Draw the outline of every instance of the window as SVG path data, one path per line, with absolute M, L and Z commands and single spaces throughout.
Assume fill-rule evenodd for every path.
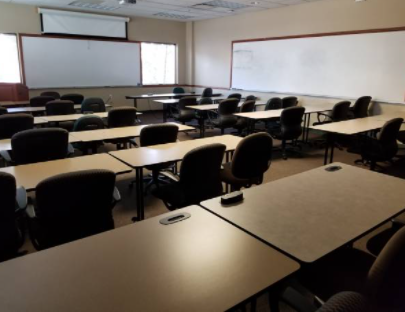
M 7 83 L 21 83 L 20 68 L 19 57 L 17 41 L 17 36 L 9 34 L 0 34 L 0 82 Z
M 170 84 L 176 84 L 176 45 L 172 44 L 144 43 L 141 44 L 142 54 L 142 83 L 145 85 Z

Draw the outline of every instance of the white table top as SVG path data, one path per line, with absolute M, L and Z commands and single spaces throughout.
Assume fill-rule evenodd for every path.
M 46 111 L 46 107 L 40 106 L 42 107 L 22 107 L 12 108 L 8 108 L 8 112 L 11 113 L 27 113 L 38 112 L 42 112 Z M 75 110 L 80 110 L 82 105 L 81 104 L 77 104 L 73 106 Z M 105 104 L 106 109 L 111 107 L 111 104 Z
M 219 104 L 204 104 L 200 105 L 191 105 L 186 107 L 196 110 L 202 111 L 217 110 L 219 106 Z M 266 104 L 265 102 L 257 101 L 255 104 L 255 106 L 261 106 Z M 240 102 L 237 107 L 241 107 L 243 103 L 244 102 Z
M 12 149 L 11 144 L 11 139 L 2 139 L 4 140 L 0 140 L 0 151 L 9 151 Z M 81 141 L 80 139 L 76 137 L 71 133 L 69 133 L 69 143 L 75 143 Z
M 322 125 L 314 126 L 310 126 L 311 129 L 318 130 L 326 132 L 342 134 L 347 135 L 351 135 L 378 129 L 382 128 L 385 124 L 386 120 L 375 119 L 374 117 L 364 117 L 366 118 L 361 118 L 348 120 L 344 121 L 330 123 Z
M 0 101 L 0 106 L 8 107 L 19 106 L 23 106 L 31 104 L 29 100 L 24 100 L 22 101 Z
M 405 180 L 339 163 L 334 163 L 325 167 L 342 166 L 341 171 L 329 172 L 322 167 L 255 187 L 243 190 L 244 196 L 244 202 L 230 207 L 222 207 L 219 197 L 200 203 L 206 208 L 248 232 L 304 262 L 313 262 L 340 247 L 358 238 L 370 230 L 380 225 L 405 210 Z
M 46 121 L 48 120 L 43 119 L 45 118 L 39 117 L 34 117 L 34 125 L 41 125 L 49 123 Z
M 45 116 L 40 117 L 48 122 L 57 122 L 70 121 L 74 121 L 84 116 L 88 116 L 84 114 L 72 114 L 68 115 Z M 89 115 L 91 115 L 98 116 L 102 118 L 107 118 L 108 116 L 108 112 L 102 112 L 100 113 L 93 113 Z
M 269 119 L 274 118 L 280 118 L 283 109 L 274 109 L 276 110 L 259 111 L 243 113 L 237 113 L 234 115 L 241 117 L 257 120 Z M 323 105 L 325 106 L 319 105 L 321 106 L 304 106 L 305 108 L 305 114 L 321 112 L 331 110 L 332 108 L 327 105 Z M 265 105 L 266 103 L 262 104 Z
M 376 120 L 387 121 L 397 118 L 401 118 L 405 120 L 405 112 L 395 112 L 397 113 L 392 112 L 390 113 L 386 113 L 379 115 L 377 115 L 369 117 L 370 118 L 372 118 Z
M 109 154 L 134 168 L 138 168 L 150 165 L 173 161 L 181 161 L 187 153 L 193 149 L 207 144 L 220 143 L 226 145 L 226 150 L 230 151 L 234 150 L 242 138 L 230 135 L 222 135 L 224 136 L 219 136 L 197 139 L 165 144 L 130 149 L 110 152 Z
M 0 264 L 0 310 L 5 311 L 60 312 L 80 311 L 94 312 L 173 311 L 225 311 L 290 275 L 299 269 L 299 264 L 199 207 L 191 206 L 131 225 L 9 261 Z M 191 218 L 169 225 L 163 225 L 158 222 L 163 218 L 176 215 L 190 212 Z
M 84 170 L 97 169 L 108 169 L 118 174 L 130 172 L 131 168 L 107 154 L 95 154 L 93 155 L 76 157 L 59 160 L 10 167 L 0 168 L 0 172 L 6 172 L 12 174 L 16 179 L 18 186 L 23 186 L 29 191 L 35 189 L 38 183 L 45 179 L 59 174 Z
M 193 92 L 191 93 L 167 93 L 155 94 L 151 93 L 151 94 L 138 95 L 130 96 L 126 96 L 127 99 L 144 99 L 161 98 L 181 96 L 201 96 L 201 93 L 197 93 Z

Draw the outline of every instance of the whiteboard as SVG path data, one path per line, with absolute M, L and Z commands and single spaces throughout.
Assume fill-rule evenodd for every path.
M 317 37 L 245 42 L 234 42 L 233 47 L 232 76 L 232 88 L 255 91 L 282 93 L 290 93 L 315 96 L 355 98 L 366 95 L 370 95 L 376 100 L 388 102 L 404 103 L 405 91 L 405 31 L 388 32 Z
M 29 88 L 51 88 L 125 86 L 136 86 L 141 84 L 140 43 L 87 40 L 41 37 L 32 37 L 22 36 L 23 55 L 26 83 Z

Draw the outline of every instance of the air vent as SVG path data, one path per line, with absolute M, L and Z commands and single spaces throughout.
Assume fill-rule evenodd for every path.
M 194 18 L 194 16 L 190 16 L 178 14 L 162 12 L 154 14 L 154 16 L 164 17 L 165 18 L 175 19 L 184 20 Z
M 201 6 L 215 8 L 223 8 L 229 10 L 237 10 L 247 8 L 250 6 L 244 4 L 231 2 L 219 0 L 215 0 L 213 1 L 206 2 L 199 4 L 195 5 L 197 6 Z
M 117 6 L 105 5 L 101 3 L 92 3 L 80 1 L 74 1 L 69 4 L 69 6 L 73 6 L 73 7 L 89 9 L 107 11 L 113 11 L 118 9 L 121 7 Z

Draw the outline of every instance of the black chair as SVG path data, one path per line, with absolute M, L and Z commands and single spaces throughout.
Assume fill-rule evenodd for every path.
M 273 141 L 269 134 L 262 132 L 247 136 L 239 143 L 235 151 L 232 161 L 223 165 L 223 169 L 221 171 L 221 178 L 222 182 L 231 185 L 231 190 L 239 190 L 243 187 L 249 187 L 254 184 L 260 185 L 263 181 L 263 175 L 269 168 L 271 163 L 272 155 Z
M 233 114 L 236 113 L 238 108 L 239 100 L 235 98 L 230 98 L 220 102 L 218 108 L 218 112 L 215 119 L 213 119 L 210 117 L 212 125 L 216 128 L 220 128 L 221 130 L 221 134 L 224 134 L 226 128 L 232 128 L 237 122 L 238 118 Z
M 47 103 L 46 104 L 46 115 L 52 116 L 53 115 L 66 115 L 75 114 L 74 104 L 72 101 L 64 100 L 54 100 L 56 101 L 51 101 Z
M 194 109 L 187 108 L 187 106 L 196 105 L 197 105 L 196 97 L 183 97 L 179 99 L 179 103 L 177 105 L 177 113 L 173 113 L 173 117 L 178 121 L 184 124 L 191 121 L 196 118 Z
M 33 107 L 45 107 L 46 103 L 51 102 L 49 101 L 53 101 L 56 99 L 52 96 L 37 96 L 30 99 L 30 106 Z
M 297 106 L 298 102 L 298 98 L 296 97 L 290 96 L 292 97 L 286 97 L 282 99 L 282 108 L 286 108 L 293 107 Z
M 83 100 L 84 100 L 84 96 L 80 94 L 77 94 L 74 93 L 70 94 L 66 94 L 62 96 L 61 95 L 61 100 L 64 100 L 71 101 L 75 104 L 82 104 Z
M 82 103 L 81 107 L 81 111 L 82 113 L 89 112 L 106 112 L 106 107 L 104 102 L 103 99 L 96 97 L 92 97 L 90 98 L 86 98 Z
M 350 109 L 352 119 L 353 118 L 361 118 L 368 117 L 368 111 L 370 103 L 371 103 L 372 97 L 368 96 L 364 96 L 357 99 L 353 107 L 353 108 Z
M 195 204 L 198 204 L 202 201 L 218 196 L 222 194 L 222 186 L 220 178 L 220 169 L 226 146 L 222 144 L 210 144 L 194 149 L 186 154 L 181 164 L 180 173 L 180 177 L 178 181 L 171 184 L 161 186 L 160 188 L 155 190 L 154 194 L 163 201 L 169 210 L 173 210 Z
M 15 134 L 21 131 L 32 129 L 34 125 L 34 119 L 32 115 L 26 114 L 8 114 L 0 116 L 0 139 L 9 139 Z
M 238 93 L 233 93 L 227 96 L 229 97 L 226 98 L 231 99 L 238 99 L 238 101 L 240 101 L 242 97 L 242 95 Z
M 323 124 L 348 120 L 349 115 L 349 111 L 351 103 L 348 101 L 341 101 L 343 102 L 336 103 L 333 107 L 331 114 L 319 113 L 318 114 L 318 122 L 313 123 L 314 126 Z M 319 116 L 324 116 L 325 120 L 321 121 Z
M 185 92 L 184 88 L 180 87 L 175 87 L 174 89 L 173 87 L 172 93 L 177 94 L 184 94 Z M 175 99 L 179 99 L 183 96 L 176 96 L 172 97 Z
M 69 144 L 69 134 L 66 130 L 58 128 L 48 128 L 44 129 L 34 129 L 22 131 L 14 135 L 11 140 L 12 152 L 12 157 L 6 161 L 12 161 L 17 165 L 41 162 L 65 158 L 72 152 L 71 147 Z
M 213 103 L 213 101 L 211 97 L 202 97 L 198 103 L 200 105 L 214 104 Z
M 377 166 L 376 162 L 380 162 L 391 161 L 395 157 L 398 151 L 398 147 L 397 138 L 399 131 L 404 120 L 401 118 L 396 118 L 386 122 L 381 130 L 378 134 L 376 139 L 372 138 L 368 138 L 365 143 L 361 146 L 361 150 L 362 162 L 365 163 L 370 162 L 370 170 L 375 170 Z
M 249 95 L 245 98 L 245 102 L 248 101 L 257 100 L 257 97 L 253 95 Z
M 140 146 L 143 147 L 176 142 L 178 133 L 178 126 L 173 124 L 155 124 L 142 128 L 140 135 Z M 145 186 L 145 191 L 149 189 L 153 184 L 159 189 L 159 182 L 167 182 L 159 177 L 160 173 L 163 169 L 173 168 L 175 163 L 169 162 L 165 163 L 148 166 L 144 167 L 148 170 L 152 171 L 150 182 Z M 136 181 L 132 181 L 130 185 L 132 186 Z
M 39 95 L 44 96 L 48 96 L 52 97 L 56 100 L 60 99 L 60 97 L 61 97 L 59 93 L 55 91 L 47 91 L 43 92 Z
M 105 170 L 87 170 L 57 175 L 47 179 L 39 183 L 36 188 L 35 206 L 29 206 L 27 210 L 29 221 L 30 238 L 37 251 L 66 243 L 100 233 L 106 231 L 114 229 L 114 222 L 112 210 L 117 200 L 119 200 L 119 193 L 115 187 L 115 181 L 116 177 L 113 171 Z
M 268 110 L 282 109 L 283 107 L 283 102 L 281 98 L 275 97 L 270 99 L 266 102 L 265 108 L 266 112 Z
M 205 88 L 202 93 L 201 97 L 204 98 L 211 98 L 213 94 L 213 92 L 212 88 Z
M 0 106 L 0 116 L 3 115 L 7 114 L 8 112 L 7 108 L 3 107 Z
M 0 172 L 0 196 L 1 200 L 0 211 L 0 261 L 4 261 L 22 255 L 19 251 L 24 242 L 24 235 L 20 225 L 23 211 L 25 210 L 27 202 L 26 197 L 26 192 L 22 189 L 16 189 L 16 182 L 15 177 L 7 173 Z
M 300 148 L 297 144 L 297 140 L 301 135 L 303 130 L 302 125 L 303 118 L 305 111 L 305 107 L 291 107 L 289 108 L 283 109 L 280 119 L 280 129 L 277 129 L 270 132 L 271 135 L 275 138 L 282 141 L 282 153 L 283 159 L 287 160 L 287 141 L 292 141 L 292 146 Z
M 93 115 L 86 115 L 81 117 L 74 122 L 73 128 L 73 132 L 76 132 L 101 129 L 105 127 L 103 119 L 97 116 Z M 89 149 L 91 149 L 93 153 L 97 153 L 98 147 L 102 145 L 102 142 L 78 142 L 73 144 L 74 147 L 80 150 L 83 154 L 87 154 Z
M 127 127 L 135 125 L 137 120 L 137 110 L 133 107 L 126 106 L 124 107 L 119 107 L 111 109 L 108 113 L 108 117 L 107 124 L 108 128 Z M 127 148 L 128 143 L 135 145 L 137 144 L 133 140 L 129 138 L 119 139 L 107 140 L 106 142 L 112 143 L 117 145 L 117 149 Z
M 238 130 L 238 134 L 241 135 L 242 135 L 243 131 L 244 130 L 248 128 L 249 124 L 248 120 L 245 118 L 238 118 L 236 123 L 233 127 Z M 249 101 L 245 101 L 241 106 L 239 110 L 240 113 L 253 112 L 255 108 L 255 100 L 247 100 Z

